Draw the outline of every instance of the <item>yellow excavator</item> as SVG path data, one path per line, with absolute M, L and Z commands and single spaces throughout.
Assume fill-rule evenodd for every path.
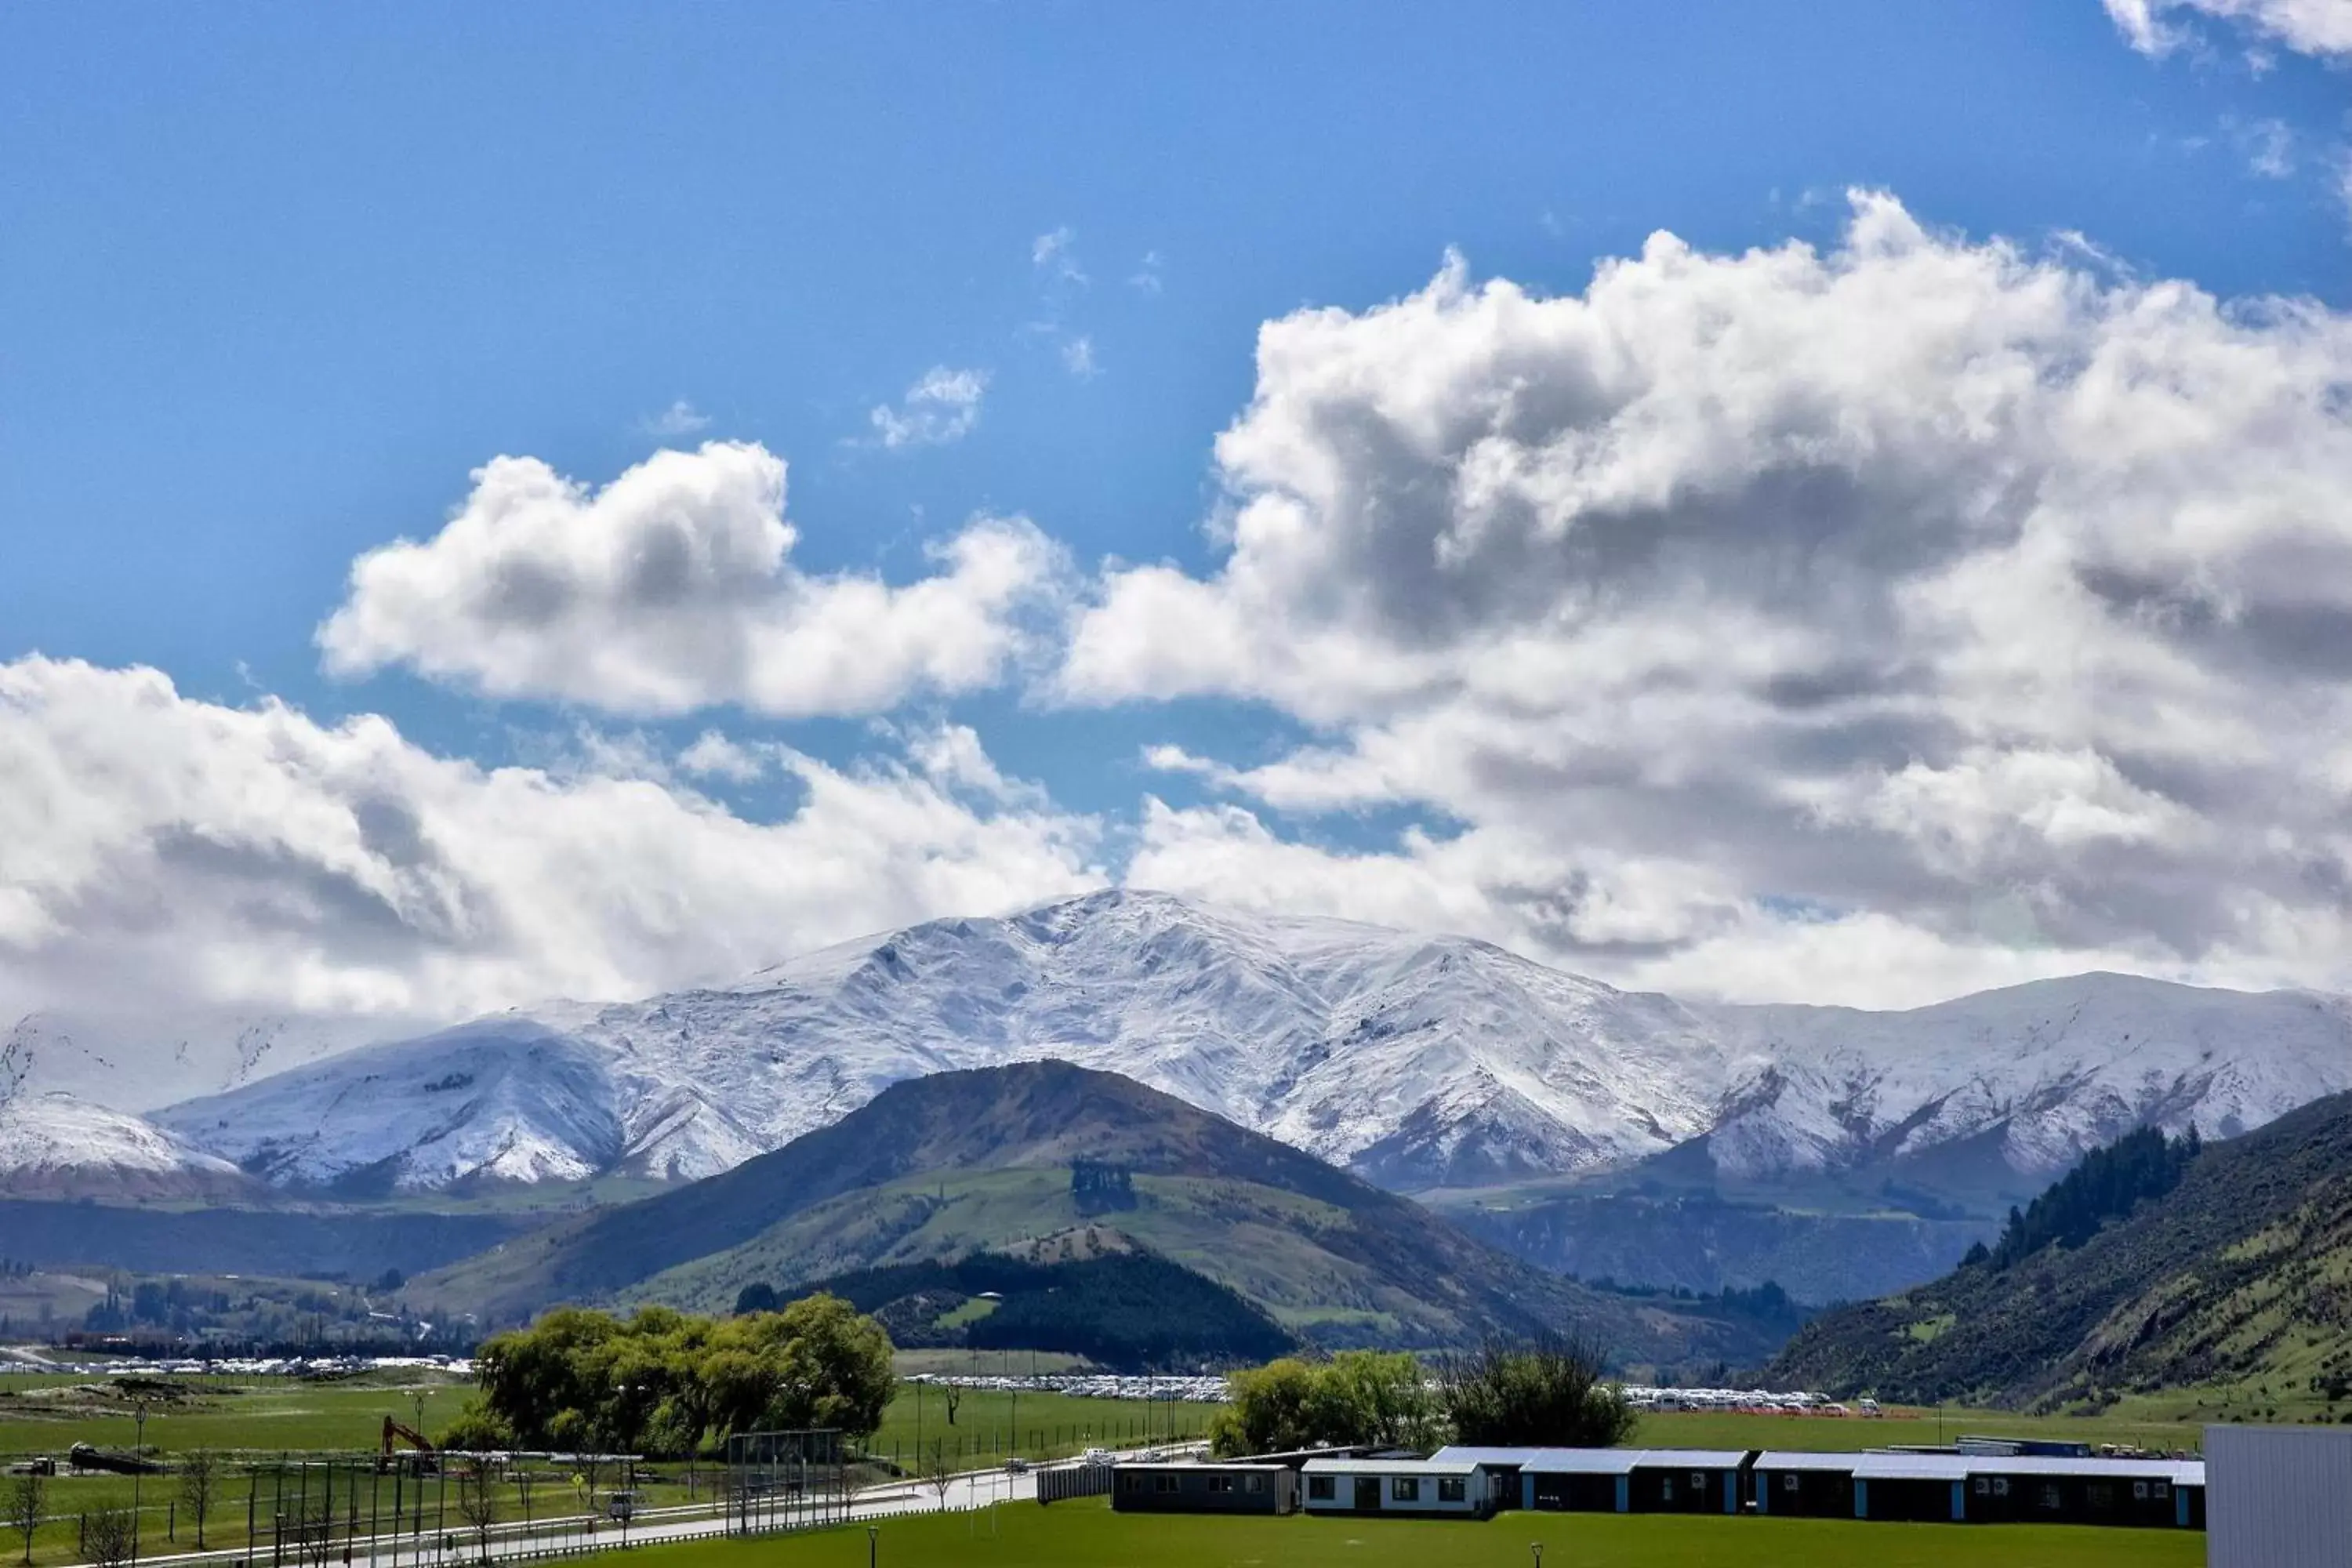
M 431 1441 L 412 1428 L 387 1415 L 383 1420 L 380 1451 L 377 1469 L 379 1474 L 388 1472 L 394 1468 L 396 1442 L 404 1441 L 417 1453 L 414 1462 L 418 1474 L 433 1474 L 436 1468 L 436 1452 Z

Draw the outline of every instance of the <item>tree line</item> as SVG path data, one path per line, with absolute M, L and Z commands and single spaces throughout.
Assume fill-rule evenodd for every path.
M 894 1385 L 891 1342 L 884 1328 L 837 1297 L 821 1292 L 772 1310 L 717 1320 L 650 1305 L 624 1319 L 585 1309 L 558 1309 L 529 1328 L 495 1335 L 476 1354 L 479 1392 L 438 1441 L 451 1448 L 628 1452 L 667 1458 L 688 1456 L 739 1432 L 830 1427 L 861 1443 L 880 1426 Z
M 1977 1242 L 1963 1258 L 1963 1267 L 1987 1265 L 2000 1271 L 2051 1246 L 2073 1249 L 2089 1240 L 2107 1220 L 2126 1216 L 2143 1200 L 2162 1196 L 2176 1187 L 2203 1147 L 2193 1125 L 2181 1138 L 2169 1138 L 2158 1127 L 2142 1128 L 2085 1155 L 2074 1169 L 2021 1210 L 2012 1205 L 2001 1236 L 1990 1249 Z
M 1450 1441 L 1497 1446 L 1609 1447 L 1629 1436 L 1635 1418 L 1620 1387 L 1603 1379 L 1601 1357 L 1593 1345 L 1563 1336 L 1541 1335 L 1522 1342 L 1492 1342 L 1473 1352 L 1439 1357 L 1427 1366 L 1411 1352 L 1342 1352 L 1318 1364 L 1289 1357 L 1229 1377 L 1230 1403 L 1212 1420 L 1212 1449 L 1226 1458 L 1345 1445 L 1424 1451 Z

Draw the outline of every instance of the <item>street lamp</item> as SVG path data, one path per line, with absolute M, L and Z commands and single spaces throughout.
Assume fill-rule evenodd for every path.
M 134 1405 L 134 1418 L 137 1436 L 134 1447 L 134 1484 L 133 1531 L 131 1545 L 131 1560 L 134 1564 L 138 1560 L 143 1516 L 141 1512 L 141 1484 L 145 1462 L 143 1456 L 143 1427 L 146 1415 L 146 1405 L 142 1402 Z
M 1541 1568 L 1543 1547 L 1540 1542 L 1530 1542 L 1530 1548 L 1534 1562 L 1534 1568 Z
M 868 1524 L 869 1550 L 869 1568 L 877 1568 L 878 1550 L 878 1526 Z

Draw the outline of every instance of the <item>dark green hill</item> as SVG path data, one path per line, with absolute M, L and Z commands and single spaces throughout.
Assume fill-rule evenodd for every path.
M 843 1121 L 719 1175 L 654 1197 L 568 1221 L 416 1282 L 413 1295 L 509 1321 L 558 1301 L 657 1300 L 723 1311 L 747 1285 L 794 1287 L 855 1271 L 1010 1250 L 1094 1223 L 1244 1296 L 1291 1332 L 1317 1343 L 1433 1346 L 1548 1327 L 1574 1327 L 1635 1365 L 1754 1364 L 1773 1349 L 1752 1330 L 1677 1307 L 1605 1297 L 1468 1237 L 1414 1204 L 1133 1080 L 1051 1061 L 901 1081 Z
M 1055 1351 L 1077 1354 L 1104 1366 L 1136 1370 L 1259 1363 L 1297 1348 L 1295 1338 L 1242 1296 L 1197 1272 L 1139 1249 L 1091 1249 L 1094 1255 L 1045 1262 L 1002 1253 L 981 1253 L 950 1262 L 928 1262 L 858 1271 L 805 1287 L 827 1290 L 881 1318 L 900 1347 L 965 1346 L 976 1349 Z
M 1958 1399 L 2047 1405 L 2200 1384 L 2257 1388 L 2332 1403 L 2352 1379 L 2352 1094 L 2324 1099 L 2243 1137 L 2199 1150 L 2137 1136 L 2097 1154 L 2013 1220 L 2002 1242 L 1942 1279 L 1887 1299 L 1823 1313 L 1798 1333 L 1769 1371 L 1781 1383 L 1909 1401 Z

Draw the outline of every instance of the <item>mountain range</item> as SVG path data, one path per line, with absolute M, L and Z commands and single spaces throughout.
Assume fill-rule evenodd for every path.
M 1772 1277 L 1811 1300 L 1874 1293 L 1934 1271 L 2085 1150 L 2142 1123 L 2227 1137 L 2352 1083 L 2352 1003 L 2329 994 L 2210 990 L 2107 973 L 2039 982 L 1907 1011 L 1701 1003 L 1616 989 L 1466 939 L 1407 933 L 1349 921 L 1244 913 L 1158 894 L 1120 890 L 1061 900 L 1006 918 L 940 920 L 796 958 L 738 982 L 618 1005 L 548 1004 L 396 1041 L 335 1052 L 89 1132 L 75 1190 L 101 1189 L 119 1151 L 127 1192 L 168 1187 L 159 1157 L 199 1184 L 238 1173 L 281 1194 L 353 1200 L 562 1189 L 593 1181 L 670 1184 L 716 1174 L 836 1121 L 897 1082 L 940 1072 L 1053 1058 L 1125 1075 L 1396 1191 L 1428 1194 L 1488 1237 L 1551 1266 L 1706 1289 Z M 1798 1226 L 1786 1247 L 1689 1246 L 1689 1218 L 1717 1199 L 1877 1225 L 1859 1249 Z M 75 1163 L 69 1139 L 0 1141 L 0 1196 Z M 1594 1197 L 1624 1197 L 1631 1249 L 1579 1247 Z M 1644 1205 L 1678 1205 L 1663 1228 Z
M 2148 1122 L 2227 1136 L 2352 1083 L 2352 1003 L 2308 992 L 2230 993 L 2105 973 L 2026 984 L 1906 1012 L 1700 1004 L 1615 989 L 1466 939 L 1416 935 L 1348 921 L 1242 914 L 1163 895 L 1112 891 L 1061 901 L 1006 919 L 940 921 L 818 952 L 730 984 L 605 1007 L 559 1004 L 340 1054 L 154 1113 L 155 1123 L 198 1149 L 279 1184 L 326 1185 L 370 1172 L 400 1190 L 430 1190 L 469 1180 L 547 1181 L 616 1173 L 674 1180 L 712 1174 L 838 1119 L 895 1081 L 942 1070 L 1052 1057 L 1129 1076 L 1403 1192 L 1621 1169 L 1676 1150 L 1729 1181 L 1917 1162 L 1962 1150 L 2012 1172 L 2026 1191 L 2117 1132 Z

